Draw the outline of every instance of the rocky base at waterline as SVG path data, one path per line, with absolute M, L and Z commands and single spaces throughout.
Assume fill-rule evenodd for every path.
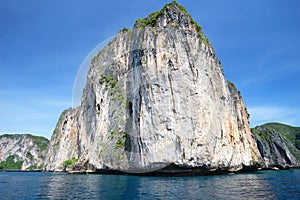
M 248 172 L 252 172 L 256 171 L 260 169 L 259 166 L 244 166 L 239 169 L 240 170 L 235 169 L 231 169 L 223 168 L 213 169 L 208 166 L 196 167 L 192 167 L 182 166 L 172 163 L 160 169 L 154 170 L 156 171 L 142 172 L 137 172 L 139 173 L 122 171 L 107 168 L 105 169 L 97 169 L 91 166 L 87 169 L 86 167 L 79 166 L 75 166 L 69 167 L 64 171 L 70 174 L 103 174 L 122 175 L 126 175 L 149 176 L 197 176 L 218 175 L 222 175 L 239 173 Z

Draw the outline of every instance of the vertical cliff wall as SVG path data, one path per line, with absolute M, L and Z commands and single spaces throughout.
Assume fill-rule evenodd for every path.
M 104 169 L 109 168 L 132 172 L 145 172 L 159 169 L 171 164 L 184 168 L 193 168 L 197 167 L 209 170 L 227 170 L 234 171 L 239 170 L 246 166 L 254 166 L 258 161 L 260 156 L 249 127 L 248 114 L 241 96 L 234 85 L 225 79 L 221 64 L 208 40 L 203 34 L 200 27 L 191 17 L 184 8 L 173 1 L 166 5 L 162 10 L 151 14 L 146 19 L 139 19 L 131 30 L 123 29 L 116 36 L 92 61 L 82 99 L 81 106 L 75 110 L 68 110 L 67 122 L 64 117 L 60 119 L 55 132 L 51 140 L 50 158 L 47 162 L 48 169 L 57 168 L 65 159 L 79 158 L 77 165 L 88 163 L 97 169 Z M 66 124 L 67 128 L 62 128 Z

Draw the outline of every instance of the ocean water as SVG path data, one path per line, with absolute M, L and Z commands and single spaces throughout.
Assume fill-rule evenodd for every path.
M 73 175 L 52 173 L 12 172 L 0 172 L 0 199 L 152 199 L 236 199 L 240 200 L 245 199 L 300 199 L 300 169 L 293 169 L 282 171 L 261 171 L 253 173 L 249 173 L 232 175 L 208 176 L 188 177 L 151 177 L 118 175 Z

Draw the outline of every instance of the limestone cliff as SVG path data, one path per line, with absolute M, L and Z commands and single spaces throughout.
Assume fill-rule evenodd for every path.
M 41 137 L 31 135 L 27 134 L 14 134 L 12 135 L 7 134 L 3 135 L 0 135 L 0 169 L 15 169 L 19 170 L 34 169 L 40 169 L 44 168 L 44 163 L 45 155 L 47 151 L 49 143 L 48 139 Z
M 48 151 L 46 155 L 46 165 L 47 169 L 58 171 L 64 170 L 66 166 L 65 162 L 74 159 L 78 159 L 78 111 L 75 109 L 67 109 L 62 113 L 51 138 L 51 139 Z
M 300 167 L 300 128 L 299 128 L 277 123 L 269 123 L 264 125 L 253 128 L 252 131 L 254 134 L 256 142 L 257 142 L 258 148 L 264 161 L 263 168 L 270 168 L 277 167 L 279 168 Z
M 92 61 L 82 99 L 81 106 L 74 110 L 69 110 L 67 114 L 63 114 L 51 139 L 51 147 L 47 164 L 47 169 L 51 170 L 56 169 L 66 160 L 73 158 L 80 158 L 76 166 L 87 169 L 89 165 L 92 170 L 113 169 L 131 172 L 146 172 L 160 169 L 167 166 L 172 165 L 182 169 L 198 169 L 206 171 L 235 171 L 256 165 L 259 161 L 260 155 L 249 127 L 248 114 L 241 96 L 234 85 L 225 79 L 222 67 L 213 48 L 202 32 L 200 27 L 191 17 L 184 8 L 173 1 L 160 11 L 152 13 L 146 19 L 139 19 L 131 30 L 123 29 L 116 36 Z

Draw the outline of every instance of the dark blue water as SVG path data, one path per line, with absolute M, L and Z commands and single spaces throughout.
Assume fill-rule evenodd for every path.
M 75 175 L 48 173 L 12 172 L 0 172 L 0 199 L 239 199 L 300 199 L 300 169 L 294 169 L 285 171 L 263 171 L 252 173 L 232 175 L 197 177 L 144 177 L 120 175 Z

